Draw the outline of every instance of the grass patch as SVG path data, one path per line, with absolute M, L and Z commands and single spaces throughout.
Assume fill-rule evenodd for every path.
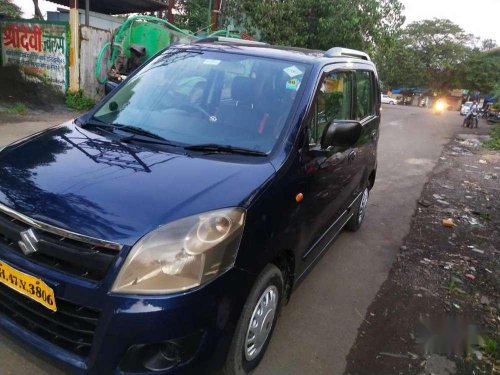
M 78 91 L 73 93 L 69 92 L 66 95 L 66 105 L 71 109 L 75 111 L 81 111 L 88 110 L 96 104 L 94 100 L 85 96 L 82 91 Z
M 7 109 L 7 112 L 13 114 L 24 114 L 26 111 L 26 107 L 25 105 L 21 103 L 18 103 L 12 107 Z
M 484 143 L 486 147 L 497 150 L 500 150 L 500 125 L 495 125 L 492 130 L 490 136 L 492 138 Z
M 496 360 L 496 359 L 500 359 L 500 346 L 495 338 L 490 337 L 486 337 L 488 338 L 485 338 L 485 342 L 484 351 L 492 358 Z

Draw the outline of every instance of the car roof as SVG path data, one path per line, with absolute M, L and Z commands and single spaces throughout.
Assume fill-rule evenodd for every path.
M 294 47 L 273 45 L 258 42 L 250 43 L 244 41 L 232 43 L 212 41 L 208 42 L 196 41 L 191 44 L 186 44 L 174 45 L 170 48 L 181 48 L 223 52 L 244 54 L 249 56 L 273 58 L 276 59 L 294 61 L 308 64 L 323 65 L 334 62 L 360 62 L 375 67 L 371 61 L 351 56 L 339 56 L 331 57 L 325 56 L 325 51 Z

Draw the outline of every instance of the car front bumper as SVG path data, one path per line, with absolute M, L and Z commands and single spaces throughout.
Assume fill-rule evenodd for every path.
M 30 328 L 30 324 L 25 323 L 24 317 L 11 313 L 9 305 L 2 307 L 6 302 L 0 302 L 0 327 L 55 364 L 69 372 L 83 374 L 126 374 L 153 373 L 143 366 L 144 359 L 140 351 L 134 349 L 144 347 L 153 348 L 175 340 L 176 344 L 184 345 L 186 337 L 189 342 L 183 350 L 182 360 L 171 368 L 153 372 L 157 374 L 205 373 L 220 366 L 223 362 L 231 342 L 232 336 L 248 294 L 256 276 L 234 267 L 209 284 L 189 292 L 165 296 L 130 296 L 109 293 L 109 283 L 92 287 L 72 277 L 56 273 L 46 268 L 37 266 L 6 252 L 0 246 L 0 259 L 22 271 L 41 278 L 53 288 L 57 299 L 65 303 L 83 307 L 84 311 L 88 306 L 99 312 L 91 347 L 85 356 L 79 355 L 58 345 L 57 340 L 48 339 L 37 332 L 45 333 L 43 325 L 39 331 Z M 13 302 L 19 298 L 23 302 L 26 297 L 14 295 Z M 45 321 L 42 316 L 39 321 Z

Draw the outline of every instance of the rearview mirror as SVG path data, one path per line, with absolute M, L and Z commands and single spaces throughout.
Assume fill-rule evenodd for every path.
M 322 137 L 321 144 L 322 149 L 326 149 L 330 146 L 335 146 L 346 147 L 354 145 L 360 137 L 362 129 L 360 122 L 352 120 L 337 120 L 330 124 L 325 130 Z
M 106 95 L 108 94 L 115 89 L 118 85 L 118 83 L 111 81 L 107 81 L 105 84 L 104 90 Z

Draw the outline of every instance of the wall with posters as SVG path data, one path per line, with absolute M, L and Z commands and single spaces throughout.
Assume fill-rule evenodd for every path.
M 11 65 L 18 65 L 25 74 L 40 77 L 43 81 L 58 87 L 63 93 L 67 90 L 69 79 L 69 55 L 68 51 L 69 31 L 69 23 L 61 22 L 49 22 L 34 20 L 0 20 L 0 58 L 2 66 Z

